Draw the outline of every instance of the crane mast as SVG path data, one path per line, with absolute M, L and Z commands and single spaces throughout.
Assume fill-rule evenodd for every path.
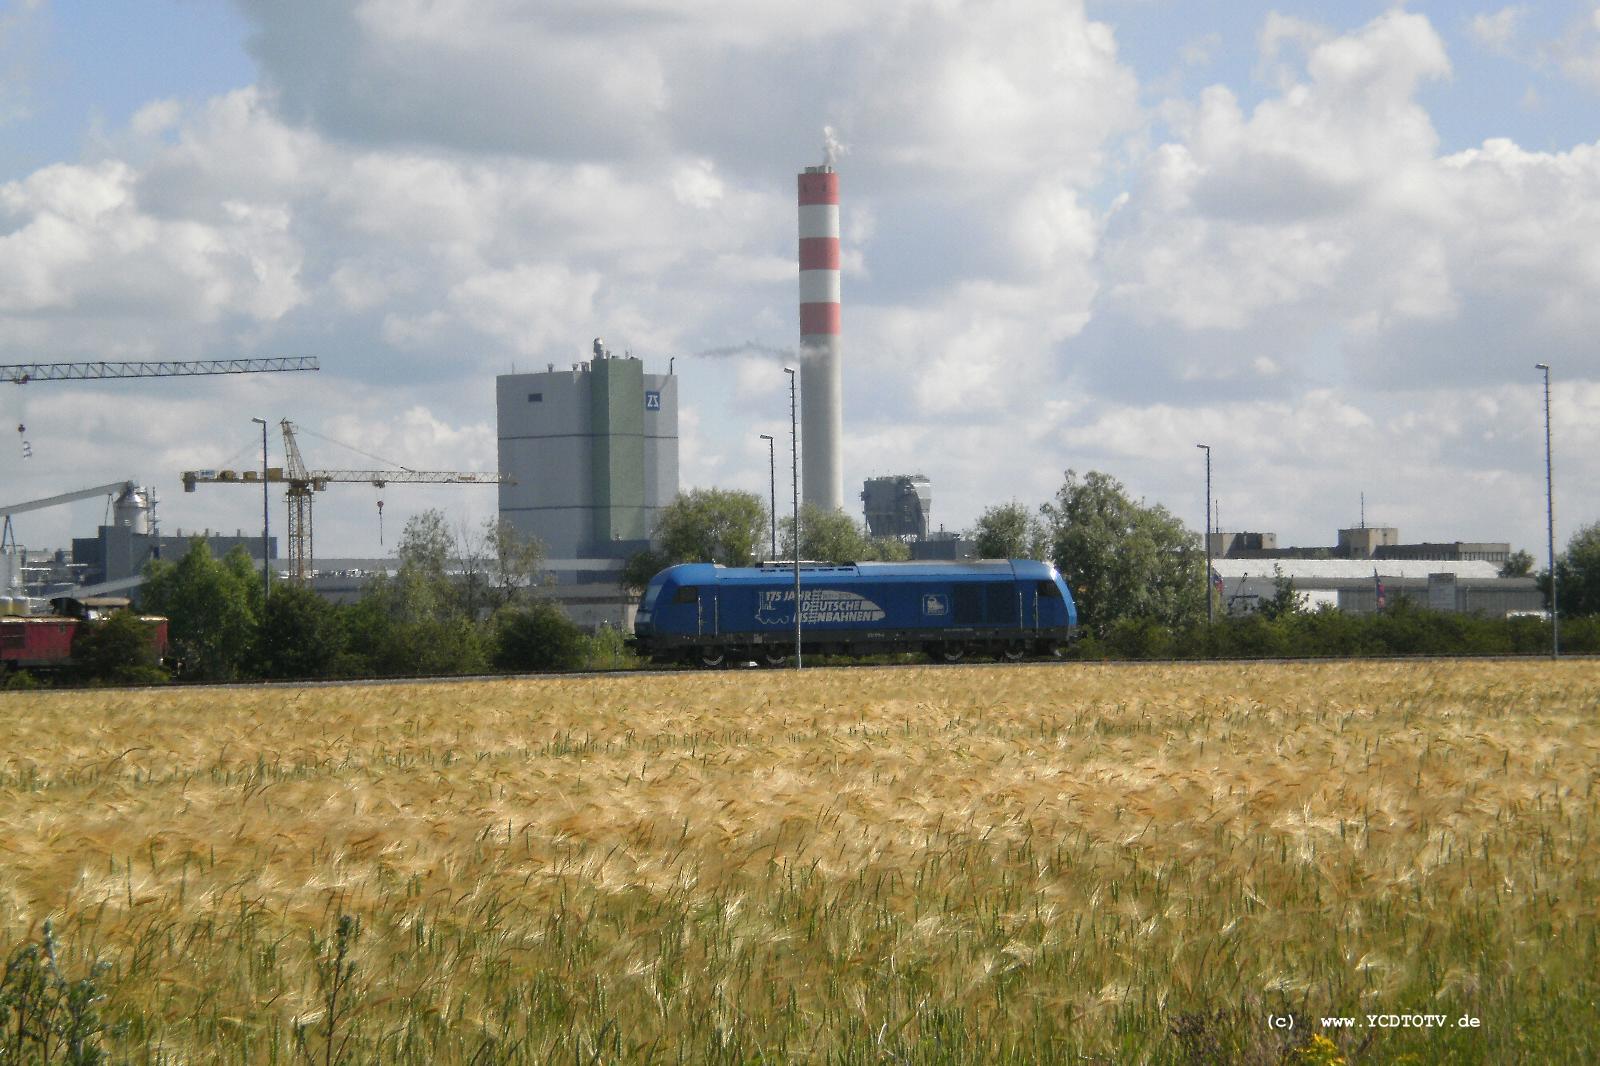
M 366 483 L 381 488 L 390 483 L 461 484 L 497 484 L 511 481 L 506 475 L 485 472 L 421 471 L 404 468 L 389 470 L 354 470 L 308 469 L 300 452 L 292 421 L 283 418 L 280 423 L 284 440 L 285 464 L 283 468 L 267 468 L 265 481 L 286 484 L 290 578 L 299 583 L 310 582 L 314 558 L 313 495 L 333 483 Z M 199 484 L 259 484 L 262 478 L 254 471 L 203 470 L 183 472 L 182 478 L 186 492 L 194 492 Z

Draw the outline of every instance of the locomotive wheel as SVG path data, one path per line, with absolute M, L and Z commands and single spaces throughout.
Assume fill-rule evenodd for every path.
M 726 660 L 726 654 L 724 650 L 719 648 L 706 648 L 698 652 L 696 657 L 700 665 L 705 668 L 714 669 L 722 667 Z
M 1018 662 L 1022 661 L 1026 654 L 1027 650 L 1026 645 L 1021 643 L 1007 644 L 1001 649 L 1001 657 L 1008 662 Z
M 962 661 L 965 655 L 965 646 L 959 643 L 939 644 L 933 653 L 935 660 L 946 663 L 957 663 Z
M 770 647 L 764 649 L 760 657 L 762 664 L 769 667 L 780 667 L 786 665 L 789 658 L 788 654 L 778 651 L 774 648 Z

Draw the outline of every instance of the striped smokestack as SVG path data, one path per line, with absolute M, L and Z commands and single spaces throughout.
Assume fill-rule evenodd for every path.
M 802 491 L 804 502 L 832 511 L 843 510 L 842 429 L 839 189 L 837 175 L 830 165 L 808 167 L 798 177 L 800 330 L 801 336 Z

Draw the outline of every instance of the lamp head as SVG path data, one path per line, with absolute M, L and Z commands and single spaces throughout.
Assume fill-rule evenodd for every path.
M 1550 368 L 1547 364 L 1539 363 L 1534 365 L 1536 369 L 1540 369 L 1548 372 Z

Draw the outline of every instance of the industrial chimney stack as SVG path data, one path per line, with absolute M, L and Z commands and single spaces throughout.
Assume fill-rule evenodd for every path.
M 807 167 L 798 177 L 801 414 L 802 418 L 802 494 L 805 502 L 834 512 L 843 510 L 842 427 L 839 187 L 837 174 L 830 165 Z

